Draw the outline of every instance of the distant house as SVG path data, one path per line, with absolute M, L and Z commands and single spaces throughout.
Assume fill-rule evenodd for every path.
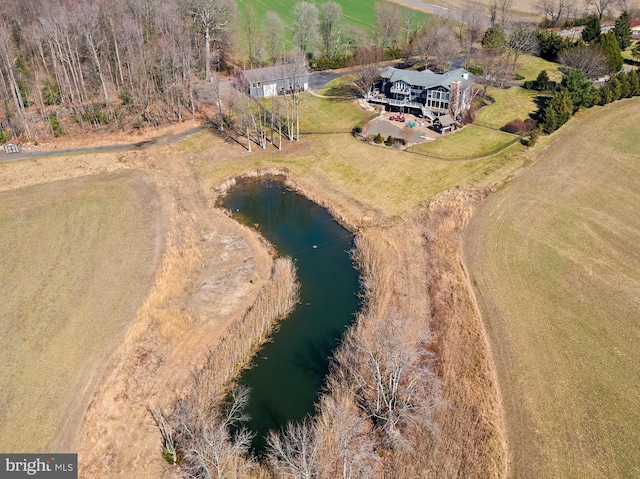
M 474 82 L 472 75 L 464 68 L 455 69 L 442 74 L 435 73 L 427 69 L 423 71 L 414 71 L 404 70 L 388 67 L 380 73 L 380 81 L 376 83 L 368 96 L 368 102 L 384 104 L 386 108 L 400 110 L 428 118 L 433 121 L 437 117 L 448 114 L 455 118 L 464 111 L 468 109 L 471 101 Z
M 640 20 L 633 20 L 630 25 L 631 31 L 631 33 L 634 38 L 640 38 Z
M 20 142 L 16 141 L 8 141 L 4 146 L 5 151 L 7 154 L 18 153 L 20 152 L 22 148 Z
M 292 63 L 255 69 L 244 70 L 236 74 L 236 82 L 239 88 L 253 98 L 266 98 L 287 93 L 294 91 L 306 91 L 309 86 L 309 73 L 303 63 Z

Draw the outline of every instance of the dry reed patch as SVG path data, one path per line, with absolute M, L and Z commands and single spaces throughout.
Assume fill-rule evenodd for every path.
M 640 308 L 640 223 L 637 181 L 639 172 L 636 113 L 640 102 L 634 99 L 583 112 L 557 133 L 556 140 L 537 159 L 534 164 L 503 189 L 490 197 L 473 220 L 465 237 L 465 253 L 482 308 L 498 370 L 505 408 L 513 477 L 636 477 L 640 473 L 638 400 L 640 389 L 638 312 Z
M 73 436 L 104 367 L 104 363 L 120 341 L 129 322 L 147 291 L 161 253 L 160 205 L 154 187 L 148 176 L 139 172 L 124 172 L 34 186 L 1 193 L 0 212 L 0 286 L 4 292 L 0 317 L 0 325 L 4 333 L 0 339 L 0 356 L 4 370 L 0 384 L 0 402 L 3 406 L 0 423 L 0 447 L 7 452 L 41 451 L 46 448 L 70 450 Z
M 419 221 L 423 226 L 424 246 L 423 253 L 428 260 L 427 272 L 428 292 L 431 302 L 432 350 L 435 356 L 438 377 L 442 380 L 443 399 L 448 403 L 447 407 L 437 410 L 434 415 L 435 431 L 417 432 L 417 437 L 423 440 L 421 454 L 403 463 L 412 465 L 405 469 L 411 477 L 505 477 L 507 470 L 507 454 L 501 405 L 496 376 L 484 329 L 461 257 L 460 236 L 473 213 L 474 206 L 489 193 L 487 188 L 475 190 L 451 189 L 435 197 L 422 212 Z

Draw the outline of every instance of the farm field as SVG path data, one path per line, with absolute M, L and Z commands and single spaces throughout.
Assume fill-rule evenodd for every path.
M 582 113 L 559 132 L 556 139 L 527 170 L 484 203 L 465 234 L 464 249 L 497 366 L 506 417 L 508 441 L 511 452 L 511 477 L 576 477 L 587 478 L 640 476 L 640 408 L 640 348 L 640 248 L 640 196 L 637 179 L 640 173 L 640 158 L 636 146 L 638 100 L 627 100 Z
M 345 22 L 358 28 L 367 33 L 374 31 L 376 25 L 375 2 L 371 2 L 366 0 L 336 0 L 343 7 L 343 14 Z M 248 0 L 238 0 L 238 6 L 242 10 L 248 5 L 252 5 L 256 11 L 258 18 L 261 22 L 265 19 L 268 11 L 272 11 L 278 14 L 289 26 L 289 38 L 293 33 L 292 26 L 295 19 L 293 12 L 293 8 L 299 0 L 279 0 L 272 2 Z M 428 17 L 426 13 L 416 11 L 414 21 L 414 25 L 419 25 L 427 21 Z M 312 1 L 318 6 L 324 2 L 320 1 Z M 405 7 L 402 7 L 403 10 L 410 10 Z
M 75 432 L 78 425 L 64 422 L 77 417 L 87 405 L 108 358 L 146 293 L 158 262 L 162 242 L 159 224 L 159 207 L 153 186 L 143 173 L 130 172 L 54 182 L 0 193 L 0 289 L 4 292 L 0 313 L 0 360 L 4 367 L 0 380 L 0 450 L 7 452 L 40 452 L 51 446 L 51 441 Z

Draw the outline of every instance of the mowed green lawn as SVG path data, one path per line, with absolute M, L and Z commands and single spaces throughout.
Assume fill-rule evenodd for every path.
M 104 368 L 108 353 L 114 348 L 144 295 L 154 273 L 160 252 L 159 206 L 153 185 L 140 173 L 122 173 L 62 181 L 0 193 L 0 290 L 3 296 L 0 311 L 0 365 L 0 449 L 4 452 L 43 452 L 69 420 L 81 418 L 94 386 Z
M 555 142 L 524 172 L 483 204 L 466 233 L 464 248 L 497 365 L 505 409 L 511 464 L 511 478 L 640 478 L 640 153 L 637 140 L 640 100 L 634 98 L 582 113 L 559 132 Z
M 506 89 L 490 87 L 486 93 L 495 100 L 495 103 L 489 104 L 479 109 L 476 113 L 476 120 L 501 127 L 510 121 L 517 119 L 525 120 L 538 111 L 539 106 L 537 102 L 541 101 L 548 93 L 529 90 L 519 87 L 511 87 Z
M 490 154 L 511 143 L 518 138 L 514 135 L 500 131 L 486 128 L 474 125 L 469 125 L 461 130 L 450 133 L 444 134 L 441 138 L 416 145 L 409 150 L 436 158 L 451 159 L 464 159 L 476 157 L 481 157 Z

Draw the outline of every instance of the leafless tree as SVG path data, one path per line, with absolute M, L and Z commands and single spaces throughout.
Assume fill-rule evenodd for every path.
M 327 57 L 334 58 L 339 51 L 341 39 L 342 17 L 342 6 L 334 1 L 328 1 L 321 4 L 319 10 L 319 30 L 322 42 L 322 48 L 323 52 Z
M 214 384 L 198 372 L 194 377 L 194 386 L 191 394 L 177 402 L 171 415 L 168 429 L 166 420 L 158 420 L 158 413 L 153 413 L 164 439 L 167 435 L 175 442 L 177 453 L 181 458 L 181 470 L 189 479 L 232 478 L 245 475 L 253 464 L 249 452 L 252 436 L 242 425 L 248 418 L 244 411 L 249 400 L 249 390 L 241 386 L 233 387 L 227 398 L 220 392 L 218 384 Z
M 190 0 L 190 12 L 199 31 L 204 37 L 204 51 L 205 79 L 208 81 L 211 75 L 212 51 L 212 47 L 220 50 L 230 42 L 229 35 L 231 31 L 231 22 L 236 16 L 236 7 L 233 0 Z
M 270 11 L 266 13 L 265 31 L 267 48 L 271 61 L 276 62 L 284 55 L 285 45 L 285 29 L 286 27 L 284 22 L 277 13 Z
M 360 94 L 365 97 L 371 90 L 373 86 L 380 78 L 380 68 L 376 65 L 382 60 L 382 52 L 380 49 L 368 48 L 359 48 L 354 57 L 354 61 L 358 67 L 356 74 L 356 78 L 354 81 L 354 85 Z
M 440 386 L 429 366 L 428 355 L 425 350 L 428 334 L 426 326 L 419 330 L 402 326 L 408 322 L 397 313 L 393 313 L 387 317 L 378 320 L 374 329 L 366 334 L 356 327 L 349 332 L 337 355 L 338 367 L 343 373 L 346 386 L 355 396 L 357 404 L 384 434 L 390 446 L 395 447 L 402 444 L 403 440 L 401 432 L 411 422 L 429 426 L 432 412 L 440 403 Z
M 591 0 L 587 3 L 595 8 L 597 14 L 601 20 L 605 14 L 612 4 L 613 0 Z
M 460 17 L 461 24 L 459 30 L 459 36 L 461 45 L 465 48 L 472 48 L 474 44 L 476 44 L 480 42 L 487 27 L 487 23 L 485 14 L 481 7 L 472 3 L 466 7 L 461 14 Z
M 256 55 L 259 48 L 257 44 L 259 40 L 260 36 L 257 13 L 252 4 L 248 4 L 245 8 L 245 12 L 242 16 L 242 25 L 244 34 L 249 64 L 250 68 L 254 68 L 254 64 L 260 65 Z
M 312 420 L 308 418 L 297 424 L 289 423 L 280 434 L 271 431 L 267 439 L 267 449 L 270 462 L 274 470 L 281 476 L 299 479 L 310 479 L 318 477 L 319 468 L 318 459 L 318 452 L 319 444 L 315 437 L 315 426 Z
M 294 38 L 298 47 L 302 53 L 306 54 L 309 47 L 316 43 L 318 36 L 318 29 L 319 23 L 318 14 L 318 10 L 314 3 L 300 2 L 293 7 L 293 13 L 295 17 L 294 32 Z
M 11 38 L 10 30 L 4 23 L 0 23 L 0 86 L 3 92 L 7 120 L 11 119 L 11 109 L 9 106 L 8 98 L 13 98 L 14 110 L 18 119 L 18 123 L 13 125 L 12 134 L 23 133 L 30 138 L 30 133 L 25 106 L 16 77 L 14 63 L 16 56 L 16 51 L 15 46 Z
M 530 23 L 522 22 L 517 22 L 512 28 L 508 35 L 507 42 L 509 50 L 514 57 L 513 68 L 516 69 L 519 56 L 523 54 L 536 54 L 539 50 L 537 38 L 537 30 L 536 26 Z
M 509 78 L 512 72 L 512 65 L 510 59 L 506 53 L 497 49 L 482 49 L 474 55 L 474 61 L 478 66 L 482 68 L 482 72 L 478 77 L 482 86 L 482 96 L 485 97 L 488 87 L 494 85 L 501 85 Z
M 568 67 L 583 71 L 588 78 L 592 79 L 601 78 L 609 72 L 608 61 L 605 55 L 600 49 L 590 46 L 580 46 L 561 52 L 558 58 L 558 62 Z
M 426 64 L 431 66 L 435 71 L 443 71 L 447 69 L 449 59 L 459 52 L 459 47 L 454 34 L 447 25 L 438 22 L 428 27 L 426 32 L 416 43 L 414 51 Z
M 555 28 L 559 23 L 561 19 L 571 5 L 570 0 L 537 0 L 536 4 L 536 8 L 540 14 L 544 17 L 548 25 Z
M 283 79 L 289 79 L 291 88 L 286 91 L 285 100 L 291 107 L 292 118 L 295 123 L 295 137 L 296 141 L 300 141 L 300 111 L 301 95 L 304 90 L 304 86 L 302 82 L 304 77 L 307 73 L 305 65 L 305 58 L 303 54 L 292 52 L 285 60 L 281 66 L 282 76 Z M 288 129 L 290 141 L 293 135 L 293 123 Z M 287 108 L 287 117 L 289 117 L 289 106 Z
M 376 29 L 375 34 L 378 45 L 383 49 L 390 48 L 396 48 L 398 40 L 403 24 L 402 14 L 398 6 L 389 2 L 379 2 L 375 4 L 376 20 Z
M 375 477 L 380 465 L 380 457 L 375 453 L 376 441 L 371 429 L 371 424 L 354 402 L 353 397 L 350 393 L 338 385 L 334 384 L 328 387 L 330 393 L 321 399 L 317 431 L 321 444 L 321 453 L 323 460 L 323 476 L 347 479 L 365 479 L 371 477 Z

